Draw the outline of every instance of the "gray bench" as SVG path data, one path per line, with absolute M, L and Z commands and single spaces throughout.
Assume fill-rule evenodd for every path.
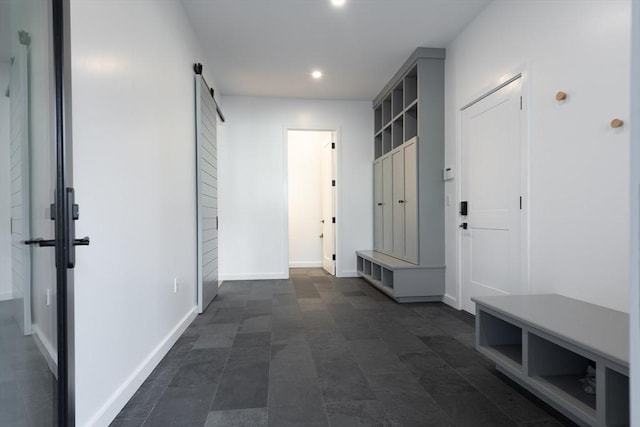
M 476 349 L 495 362 L 497 369 L 579 424 L 591 426 L 626 426 L 630 425 L 629 404 L 629 318 L 628 314 L 558 295 L 507 296 L 479 297 L 471 298 L 476 304 Z M 594 366 L 596 373 L 596 394 L 585 393 L 581 379 L 585 377 L 588 365 Z

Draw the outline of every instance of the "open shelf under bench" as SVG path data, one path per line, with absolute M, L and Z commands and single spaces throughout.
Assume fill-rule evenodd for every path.
M 629 345 L 628 336 L 629 318 L 628 314 L 558 295 L 513 295 L 471 298 L 476 304 L 476 349 L 494 361 L 499 370 L 581 425 L 609 427 L 629 425 Z M 589 366 L 595 369 L 595 394 L 585 392 L 583 381 Z
M 444 293 L 444 281 L 445 267 L 430 268 L 409 263 L 376 251 L 357 251 L 357 273 L 374 286 L 393 299 L 399 302 L 423 302 L 440 301 Z

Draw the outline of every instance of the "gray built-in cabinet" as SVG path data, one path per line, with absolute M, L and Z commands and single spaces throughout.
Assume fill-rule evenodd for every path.
M 440 300 L 444 292 L 444 187 L 442 177 L 444 161 L 444 49 L 418 48 L 383 89 L 373 102 L 374 111 L 373 210 L 374 219 L 373 250 L 357 251 L 357 266 L 359 275 L 399 302 L 407 302 Z

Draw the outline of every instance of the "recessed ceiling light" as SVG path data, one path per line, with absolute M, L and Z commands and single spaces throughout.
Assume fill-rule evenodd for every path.
M 345 3 L 346 0 L 331 0 L 332 5 L 336 7 L 342 7 Z
M 311 75 L 314 79 L 318 79 L 322 78 L 323 73 L 321 71 L 317 70 L 316 70 L 312 72 Z

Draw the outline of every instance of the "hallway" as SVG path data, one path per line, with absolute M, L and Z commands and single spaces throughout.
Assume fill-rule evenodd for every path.
M 439 303 L 397 304 L 358 278 L 337 279 L 318 269 L 295 269 L 288 280 L 226 282 L 220 289 L 218 296 L 205 312 L 195 320 L 110 426 L 334 426 L 544 426 L 573 425 L 560 415 L 496 372 L 492 364 L 474 350 L 474 321 L 472 316 Z

